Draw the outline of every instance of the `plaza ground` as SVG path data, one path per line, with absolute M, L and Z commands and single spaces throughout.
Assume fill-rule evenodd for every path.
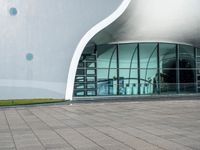
M 43 150 L 47 149 L 52 150 L 117 150 L 200 150 L 200 100 L 170 100 L 165 101 L 157 101 L 113 102 L 83 103 L 68 104 L 68 103 L 41 105 L 6 107 L 0 107 L 0 150 Z

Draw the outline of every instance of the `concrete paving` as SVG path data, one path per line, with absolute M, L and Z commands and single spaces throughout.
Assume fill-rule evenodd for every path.
M 33 106 L 31 107 L 23 106 L 11 108 L 0 107 L 0 150 L 106 150 L 187 150 L 200 150 L 200 100 L 186 100 L 182 101 L 154 101 L 132 102 L 90 103 L 78 103 L 70 105 L 62 104 L 63 105 Z

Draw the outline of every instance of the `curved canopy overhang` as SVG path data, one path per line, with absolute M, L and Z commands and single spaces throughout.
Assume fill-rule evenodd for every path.
M 146 42 L 155 42 L 174 43 L 190 45 L 196 47 L 200 47 L 200 7 L 200 0 L 188 0 L 190 1 L 182 0 L 129 0 L 124 0 L 118 9 L 112 14 L 107 18 L 98 24 L 94 26 L 91 30 L 86 33 L 79 43 L 76 49 L 71 62 L 68 79 L 65 99 L 72 99 L 74 79 L 75 78 L 76 68 L 78 65 L 78 61 L 84 49 L 88 43 L 102 44 L 115 43 L 123 43 Z
M 69 70 L 69 74 L 68 74 L 66 90 L 65 99 L 68 100 L 72 100 L 73 95 L 74 83 L 75 79 L 76 71 L 78 64 L 79 60 L 84 49 L 89 42 L 90 44 L 90 41 L 98 32 L 102 30 L 113 22 L 120 16 L 122 15 L 125 10 L 126 10 L 129 5 L 131 1 L 132 0 L 123 0 L 119 7 L 109 16 L 97 24 L 88 31 L 82 38 L 77 46 L 72 58 Z
M 97 44 L 114 43 L 119 43 L 142 42 L 159 42 L 176 43 L 180 43 L 190 45 L 197 47 L 200 47 L 200 25 L 199 27 L 200 21 L 200 0 L 188 0 L 190 1 L 182 0 L 147 0 L 132 0 L 125 12 L 115 21 L 103 30 L 94 36 L 91 41 Z

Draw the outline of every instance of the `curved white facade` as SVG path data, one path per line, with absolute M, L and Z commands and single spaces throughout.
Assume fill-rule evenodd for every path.
M 74 84 L 75 77 L 78 64 L 79 60 L 84 49 L 88 43 L 93 37 L 93 36 L 106 27 L 116 20 L 118 17 L 122 15 L 122 14 L 127 8 L 131 1 L 132 0 L 124 0 L 117 9 L 117 10 L 112 13 L 112 14 L 102 21 L 90 29 L 84 36 L 79 43 L 72 58 L 72 59 L 69 71 L 70 73 L 68 76 L 68 80 L 67 84 L 66 93 L 65 99 L 69 99 L 71 100 L 73 96 Z
M 129 6 L 122 16 L 114 22 L 108 27 L 98 34 L 97 34 L 93 40 L 95 42 L 98 44 L 107 43 L 112 43 L 149 42 L 156 42 L 177 43 L 181 43 L 190 45 L 200 47 L 200 25 L 199 27 L 200 19 L 200 0 L 192 0 L 188 1 L 182 0 L 147 0 L 149 1 L 143 0 L 132 0 Z
M 1 0 L 0 3 L 0 99 L 42 98 L 65 98 L 67 78 L 69 73 L 69 69 L 72 57 L 78 44 L 82 38 L 92 27 L 106 18 L 118 8 L 122 1 L 120 0 L 111 1 L 103 0 L 89 0 L 85 1 L 79 0 L 31 0 L 27 1 L 19 0 L 15 0 L 11 1 L 7 0 Z M 71 95 L 70 91 L 66 93 Z
M 74 87 L 74 82 L 77 66 L 81 55 L 88 42 L 92 42 L 96 44 L 119 43 L 154 42 L 176 43 L 181 44 L 191 45 L 195 47 L 200 47 L 200 17 L 199 0 L 192 0 L 188 1 L 182 0 L 116 0 L 115 1 L 109 0 L 88 0 L 84 1 L 78 0 L 62 0 L 58 2 L 57 0 L 30 0 L 26 2 L 21 0 L 15 1 L 2 0 L 0 3 L 0 78 L 0 99 L 42 98 L 64 98 L 67 100 L 72 100 Z

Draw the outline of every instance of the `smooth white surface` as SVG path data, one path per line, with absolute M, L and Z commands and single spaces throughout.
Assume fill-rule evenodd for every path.
M 118 8 L 112 14 L 96 25 L 89 30 L 83 37 L 79 43 L 76 49 L 72 58 L 69 70 L 69 74 L 68 75 L 66 91 L 65 100 L 72 100 L 74 87 L 74 84 L 76 72 L 79 60 L 84 49 L 87 44 L 92 38 L 93 36 L 106 27 L 116 20 L 117 18 L 121 16 L 128 6 L 131 1 L 132 0 L 124 0 Z
M 80 40 L 88 30 L 115 11 L 123 0 L 27 0 L 0 0 L 0 99 L 13 99 L 36 98 L 55 98 L 64 99 L 65 97 L 67 78 L 72 57 Z M 10 16 L 9 10 L 13 7 L 16 8 L 18 12 L 16 16 Z M 30 62 L 25 58 L 28 53 L 33 53 L 33 58 Z
M 65 88 L 65 84 L 62 82 L 50 82 L 40 81 L 36 81 L 30 80 L 32 81 L 26 80 L 16 80 L 4 79 L 0 79 L 0 89 L 1 93 L 4 92 L 2 93 L 4 94 L 0 94 L 0 99 L 17 99 L 24 98 L 22 99 L 37 98 L 52 98 L 48 95 L 54 95 L 54 98 L 59 98 L 61 97 L 63 93 L 62 92 Z M 35 97 L 31 96 L 30 95 L 31 92 L 33 95 L 37 95 Z M 18 96 L 20 95 L 23 95 L 23 97 Z M 15 92 L 12 92 L 13 89 Z
M 96 35 L 92 40 L 94 42 L 97 44 L 112 43 L 123 43 L 132 42 L 130 43 L 139 42 L 154 42 L 177 43 L 183 43 L 189 45 L 195 46 L 196 47 L 200 47 L 200 25 L 199 27 L 200 21 L 200 0 L 132 0 L 130 4 L 124 13 L 115 21 L 110 25 Z

